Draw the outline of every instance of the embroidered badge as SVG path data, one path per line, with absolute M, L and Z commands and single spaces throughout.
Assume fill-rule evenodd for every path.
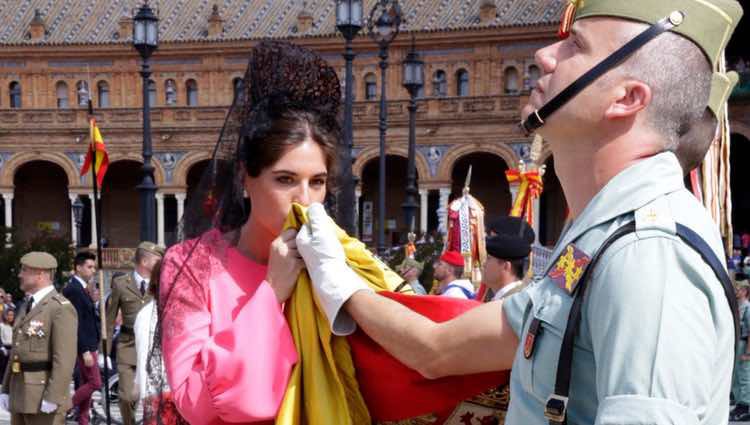
M 572 295 L 580 279 L 591 260 L 587 254 L 580 250 L 572 244 L 569 244 L 557 260 L 555 265 L 550 271 L 548 275 L 560 288 Z
M 43 321 L 33 320 L 29 322 L 29 326 L 26 331 L 27 336 L 35 336 L 41 338 L 45 336 L 44 330 L 43 329 L 44 325 Z

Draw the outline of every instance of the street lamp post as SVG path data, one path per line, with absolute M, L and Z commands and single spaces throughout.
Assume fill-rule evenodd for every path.
M 416 184 L 416 167 L 415 162 L 416 140 L 416 116 L 417 106 L 416 99 L 420 90 L 424 84 L 424 63 L 420 58 L 415 48 L 415 40 L 412 34 L 412 43 L 410 51 L 402 64 L 403 68 L 403 85 L 408 91 L 410 95 L 410 102 L 408 107 L 409 115 L 408 165 L 407 168 L 407 177 L 406 198 L 402 206 L 405 215 L 406 223 L 409 233 L 415 233 L 415 221 L 416 211 L 418 207 L 417 201 L 418 191 Z
M 140 240 L 156 242 L 155 203 L 155 193 L 157 188 L 154 182 L 154 168 L 151 163 L 152 153 L 149 93 L 149 78 L 151 74 L 149 58 L 158 47 L 158 19 L 146 1 L 139 9 L 134 19 L 133 34 L 133 45 L 142 58 L 142 69 L 140 73 L 143 79 L 143 165 L 142 169 L 143 177 L 141 183 L 137 188 L 140 192 Z
M 351 235 L 356 234 L 355 211 L 355 181 L 352 171 L 353 125 L 353 88 L 352 65 L 355 55 L 352 45 L 353 40 L 362 27 L 362 0 L 337 0 L 336 21 L 338 29 L 342 34 L 347 42 L 343 56 L 346 62 L 345 89 L 344 130 L 343 138 L 344 146 L 340 151 L 341 172 L 339 178 L 342 188 L 338 196 L 338 223 Z
M 378 0 L 371 10 L 368 26 L 369 33 L 373 40 L 378 44 L 380 61 L 379 65 L 381 72 L 381 89 L 379 119 L 379 131 L 380 135 L 379 152 L 379 178 L 378 229 L 378 253 L 382 256 L 385 252 L 385 206 L 386 186 L 385 182 L 386 162 L 386 152 L 387 108 L 386 85 L 386 70 L 388 66 L 388 47 L 398 34 L 401 22 L 401 9 L 397 0 Z
M 82 245 L 81 238 L 81 230 L 83 219 L 83 214 L 84 206 L 79 196 L 76 196 L 75 200 L 72 205 L 73 216 L 76 229 L 75 228 L 76 236 L 76 249 Z

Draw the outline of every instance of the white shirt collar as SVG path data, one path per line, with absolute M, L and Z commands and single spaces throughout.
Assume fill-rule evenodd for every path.
M 134 270 L 133 273 L 136 283 L 136 285 L 140 285 L 141 280 L 142 281 L 145 281 L 148 285 L 149 281 L 149 279 L 147 279 L 141 276 L 138 272 Z
M 87 289 L 88 284 L 80 277 L 74 274 L 73 277 L 81 284 L 84 289 Z
M 494 295 L 493 300 L 498 300 L 503 298 L 507 293 L 521 285 L 523 282 L 522 280 L 518 280 L 507 285 L 502 288 Z
M 37 305 L 44 297 L 55 289 L 53 284 L 39 290 L 34 294 L 32 296 L 34 300 L 32 305 Z

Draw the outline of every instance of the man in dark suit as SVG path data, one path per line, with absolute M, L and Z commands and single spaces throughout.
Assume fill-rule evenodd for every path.
M 97 358 L 101 335 L 100 330 L 101 322 L 91 295 L 94 275 L 96 271 L 95 255 L 88 252 L 81 252 L 76 255 L 74 261 L 75 273 L 70 279 L 63 291 L 63 295 L 72 303 L 78 314 L 78 325 L 77 364 L 80 375 L 80 384 L 73 397 L 73 405 L 78 409 L 78 424 L 83 425 L 88 425 L 92 393 L 101 388 L 102 383 Z

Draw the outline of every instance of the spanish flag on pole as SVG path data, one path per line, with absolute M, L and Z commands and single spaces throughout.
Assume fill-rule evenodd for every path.
M 98 186 L 101 187 L 105 175 L 109 164 L 108 156 L 104 142 L 93 115 L 90 119 L 90 134 L 91 144 L 86 156 L 84 163 L 80 171 L 80 175 L 83 176 L 88 172 L 95 154 L 95 159 L 94 172 L 96 176 Z

